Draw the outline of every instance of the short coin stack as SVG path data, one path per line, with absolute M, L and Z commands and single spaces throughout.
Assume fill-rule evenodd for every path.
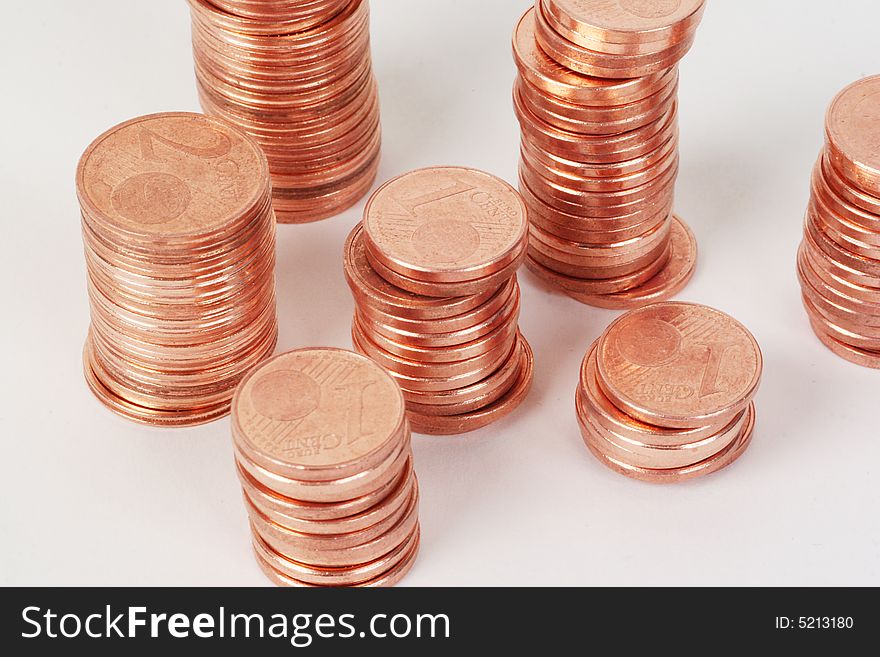
M 401 390 L 391 377 L 372 361 L 354 352 L 324 348 L 291 351 L 263 363 L 243 380 L 233 401 L 232 424 L 236 463 L 253 532 L 253 545 L 258 564 L 275 584 L 293 586 L 391 586 L 409 571 L 419 549 L 418 486 L 413 467 L 409 432 Z
M 519 73 L 514 92 L 514 104 L 521 127 L 520 189 L 528 205 L 532 227 L 527 265 L 534 273 L 583 303 L 614 309 L 626 309 L 671 297 L 685 286 L 696 269 L 696 240 L 687 225 L 672 213 L 674 188 L 679 166 L 677 114 L 678 62 L 690 48 L 704 8 L 704 0 L 626 0 L 590 3 L 577 0 L 539 0 L 520 20 L 513 37 L 513 50 Z
M 85 378 L 94 393 L 109 408 L 130 419 L 157 425 L 186 425 L 209 421 L 227 413 L 234 389 L 246 372 L 273 352 L 277 334 L 275 287 L 275 228 L 267 163 L 256 142 L 224 123 L 198 114 L 172 113 L 142 117 L 114 127 L 91 144 L 80 161 L 76 181 L 81 210 L 92 322 L 84 353 Z
M 352 205 L 368 191 L 377 172 L 380 149 L 379 101 L 371 64 L 369 32 L 369 9 L 368 0 L 310 0 L 306 2 L 241 0 L 189 0 L 193 23 L 193 46 L 199 94 L 204 111 L 228 120 L 255 137 L 268 157 L 273 180 L 275 208 L 279 221 L 289 223 L 305 222 L 332 216 Z
M 798 257 L 798 272 L 802 288 L 803 301 L 815 332 L 822 342 L 837 355 L 863 366 L 880 369 L 880 149 L 880 75 L 864 79 L 844 89 L 832 103 L 826 118 L 826 147 L 813 172 L 811 198 L 805 224 L 804 237 Z
M 612 469 L 624 475 L 649 482 L 676 482 L 715 472 L 736 460 L 750 444 L 755 422 L 754 398 L 762 374 L 762 356 L 756 340 L 743 325 L 723 313 L 701 305 L 667 302 L 646 306 L 618 318 L 591 348 L 583 363 L 576 398 L 576 409 L 584 441 L 597 458 Z
M 344 270 L 357 305 L 352 330 L 354 347 L 386 368 L 402 387 L 412 428 L 419 433 L 450 435 L 471 431 L 487 425 L 514 410 L 526 396 L 532 382 L 533 360 L 531 349 L 518 330 L 520 295 L 516 274 L 526 252 L 528 226 L 526 210 L 517 191 L 492 175 L 466 168 L 440 167 L 411 172 L 387 183 L 368 201 L 363 223 L 354 229 L 345 247 Z

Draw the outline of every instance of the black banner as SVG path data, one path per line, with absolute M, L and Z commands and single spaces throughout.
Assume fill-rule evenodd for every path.
M 493 651 L 541 650 L 551 655 L 612 649 L 629 655 L 636 650 L 668 649 L 676 654 L 710 654 L 720 649 L 766 650 L 770 648 L 843 648 L 860 646 L 877 637 L 880 612 L 875 589 L 472 589 L 300 590 L 270 588 L 266 589 L 3 589 L 0 622 L 5 655 L 64 654 L 64 650 L 81 650 L 90 655 L 139 654 L 141 648 L 162 656 L 192 654 L 192 649 L 226 647 L 259 650 L 259 655 L 338 655 L 347 650 L 381 650 L 385 655 L 450 654 L 451 649 L 492 647 Z

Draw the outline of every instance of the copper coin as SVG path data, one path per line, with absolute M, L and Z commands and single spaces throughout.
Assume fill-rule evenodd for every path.
M 400 340 L 410 345 L 428 347 L 441 347 L 461 345 L 477 339 L 497 328 L 499 324 L 510 321 L 516 321 L 519 311 L 519 289 L 517 285 L 505 285 L 496 295 L 479 308 L 460 317 L 450 318 L 428 322 L 411 322 L 401 321 L 363 306 L 357 308 L 362 324 L 372 333 L 378 332 L 393 340 Z
M 616 220 L 607 220 L 608 228 L 592 229 L 580 229 L 577 224 L 560 224 L 555 220 L 564 218 L 559 213 L 542 213 L 544 208 L 538 209 L 538 205 L 530 206 L 530 219 L 532 226 L 532 231 L 536 227 L 565 240 L 596 245 L 601 245 L 619 243 L 644 234 L 650 231 L 668 220 L 672 208 L 664 208 L 638 223 L 633 224 L 623 223 L 619 225 Z
M 475 383 L 497 369 L 510 353 L 514 340 L 503 343 L 484 354 L 462 361 L 454 361 L 450 363 L 425 363 L 403 359 L 383 350 L 366 336 L 360 334 L 355 330 L 352 335 L 354 347 L 361 353 L 373 359 L 388 370 L 391 375 L 397 380 L 403 389 L 425 392 L 455 389 Z
M 820 159 L 820 166 L 822 174 L 822 180 L 831 192 L 853 205 L 873 215 L 880 215 L 880 198 L 874 195 L 859 190 L 846 180 L 837 170 L 826 152 Z
M 672 297 L 679 293 L 691 279 L 696 269 L 697 257 L 697 244 L 696 239 L 689 227 L 678 217 L 674 215 L 670 241 L 670 252 L 659 271 L 644 282 L 624 291 L 603 295 L 593 295 L 569 290 L 569 295 L 583 303 L 597 307 L 618 310 L 632 309 L 641 305 L 663 301 Z
M 880 196 L 880 157 L 877 153 L 876 145 L 880 135 L 880 130 L 877 126 L 880 115 L 880 75 L 861 79 L 841 91 L 832 102 L 826 117 L 826 137 L 828 145 L 828 155 L 835 168 L 856 187 L 875 196 Z
M 537 276 L 560 289 L 573 298 L 578 299 L 583 295 L 600 295 L 617 293 L 636 287 L 654 277 L 665 266 L 672 248 L 668 247 L 666 254 L 654 260 L 644 268 L 629 274 L 607 279 L 593 279 L 579 278 L 561 274 L 538 262 L 530 256 L 526 263 L 527 268 Z
M 535 36 L 535 8 L 531 7 L 523 15 L 514 31 L 513 45 L 516 62 L 521 75 L 533 85 L 554 96 L 585 105 L 621 105 L 636 101 L 650 95 L 669 81 L 677 74 L 673 69 L 645 77 L 625 80 L 590 77 L 571 70 L 554 61 L 538 46 Z
M 849 316 L 854 323 L 880 327 L 880 304 L 872 301 L 863 299 L 849 293 L 848 289 L 831 284 L 816 272 L 805 257 L 798 257 L 798 274 L 805 291 L 809 290 L 820 296 L 829 303 L 840 309 L 844 316 Z
M 418 553 L 420 541 L 418 524 L 410 537 L 402 544 L 387 555 L 369 563 L 352 567 L 317 567 L 298 564 L 273 551 L 265 542 L 255 539 L 255 551 L 258 564 L 270 580 L 277 585 L 295 587 L 326 586 L 387 587 L 399 582 L 410 570 Z
M 265 519 L 258 514 L 251 513 L 250 517 L 256 533 L 276 552 L 291 560 L 316 566 L 333 567 L 355 566 L 379 559 L 404 543 L 414 530 L 418 523 L 418 496 L 417 491 L 413 496 L 404 514 L 393 527 L 381 535 L 365 543 L 338 549 L 315 548 L 300 542 L 302 535 L 290 531 Z
M 831 212 L 851 223 L 880 233 L 880 215 L 865 210 L 842 197 L 829 185 L 825 177 L 821 161 L 819 161 L 814 168 L 811 183 L 812 201 L 816 203 L 826 212 Z
M 730 465 L 740 457 L 750 445 L 753 435 L 755 423 L 754 404 L 749 404 L 746 410 L 747 420 L 738 439 L 735 440 L 719 453 L 710 458 L 695 464 L 681 468 L 665 469 L 643 468 L 628 464 L 602 451 L 600 446 L 589 431 L 583 431 L 585 443 L 592 453 L 609 468 L 623 475 L 649 483 L 677 483 L 714 473 Z
M 375 256 L 371 250 L 366 250 L 367 258 L 370 265 L 379 275 L 394 285 L 415 294 L 443 298 L 450 298 L 474 295 L 481 295 L 489 291 L 494 291 L 515 275 L 521 264 L 526 252 L 527 242 L 523 242 L 518 247 L 511 260 L 501 269 L 492 274 L 481 278 L 451 283 L 427 282 L 400 274 L 394 270 L 389 268 Z
M 854 325 L 827 311 L 811 301 L 810 297 L 804 294 L 802 300 L 813 327 L 837 341 L 861 350 L 871 352 L 880 351 L 880 335 L 875 327 L 866 327 Z
M 499 290 L 491 288 L 479 294 L 461 297 L 443 298 L 416 295 L 393 285 L 377 274 L 368 262 L 363 243 L 362 227 L 359 223 L 349 236 L 345 249 L 344 270 L 349 285 L 359 305 L 367 305 L 402 319 L 423 320 L 427 321 L 461 315 L 470 312 L 490 299 Z
M 423 415 L 411 406 L 408 413 L 414 432 L 431 435 L 455 435 L 477 430 L 495 422 L 510 414 L 521 404 L 529 392 L 533 378 L 533 354 L 526 340 L 520 339 L 521 346 L 518 373 L 516 380 L 503 396 L 478 410 L 452 415 Z
M 676 97 L 677 85 L 672 85 L 641 101 L 620 107 L 599 108 L 579 105 L 545 95 L 520 77 L 514 87 L 514 92 L 526 108 L 543 121 L 561 130 L 589 135 L 612 135 L 639 128 L 660 119 L 670 108 Z
M 666 301 L 629 312 L 613 322 L 600 339 L 597 350 L 597 368 L 599 385 L 608 398 L 622 410 L 646 423 L 675 428 L 688 428 L 723 422 L 741 412 L 754 396 L 761 379 L 762 355 L 756 340 L 742 324 L 721 312 L 701 305 Z
M 577 240 L 580 233 L 613 233 L 614 231 L 625 230 L 666 219 L 670 213 L 672 204 L 672 194 L 644 204 L 637 205 L 631 214 L 619 213 L 615 210 L 608 211 L 592 208 L 578 208 L 579 214 L 574 214 L 552 207 L 539 198 L 529 187 L 526 181 L 521 177 L 520 188 L 530 210 L 530 221 L 539 226 L 543 223 L 552 224 L 552 232 L 560 237 Z M 575 237 L 568 237 L 556 226 L 572 233 Z M 540 215 L 536 220 L 535 215 Z
M 836 355 L 848 361 L 861 366 L 876 369 L 880 369 L 880 350 L 874 351 L 861 349 L 844 343 L 831 337 L 823 330 L 819 324 L 811 322 L 815 333 L 821 342 Z
M 253 136 L 266 151 L 272 176 L 275 206 L 279 221 L 297 223 L 331 216 L 350 206 L 368 191 L 377 172 L 381 139 L 378 100 L 370 62 L 368 1 L 318 0 L 311 2 L 265 4 L 190 0 L 193 31 L 193 49 L 199 97 L 205 111 L 230 121 Z
M 376 466 L 345 477 L 329 480 L 304 480 L 283 476 L 260 466 L 251 461 L 237 449 L 234 450 L 239 467 L 264 486 L 283 496 L 314 503 L 340 503 L 368 495 L 380 488 L 396 477 L 411 455 L 408 434 L 402 434 L 400 440 L 404 444 Z
M 154 425 L 177 426 L 205 422 L 227 414 L 233 389 L 248 370 L 272 353 L 277 335 L 274 287 L 274 226 L 266 161 L 257 144 L 225 123 L 198 114 L 166 113 L 133 119 L 106 132 L 85 151 L 77 170 L 77 194 L 80 200 L 92 323 L 84 352 L 84 370 L 89 387 L 108 408 L 132 420 Z
M 631 262 L 641 256 L 656 252 L 657 247 L 664 247 L 668 244 L 672 223 L 671 215 L 666 222 L 662 222 L 644 233 L 623 241 L 610 244 L 593 244 L 563 239 L 534 226 L 530 233 L 530 244 L 533 246 L 542 245 L 542 251 L 550 253 L 560 261 L 584 266 L 607 267 Z
M 798 257 L 810 266 L 811 271 L 827 285 L 854 299 L 880 304 L 880 288 L 856 283 L 842 276 L 833 266 L 829 266 L 827 259 L 816 254 L 803 242 L 800 247 Z
M 514 95 L 514 107 L 524 135 L 534 143 L 558 155 L 572 159 L 600 163 L 610 163 L 621 162 L 640 157 L 654 150 L 663 144 L 675 133 L 677 125 L 677 103 L 673 105 L 660 119 L 631 131 L 615 135 L 586 135 L 559 129 L 540 119 L 523 104 L 518 95 Z
M 550 57 L 566 67 L 583 74 L 600 77 L 624 79 L 642 77 L 674 67 L 693 45 L 693 35 L 687 36 L 677 43 L 659 51 L 646 54 L 611 54 L 587 48 L 563 36 L 553 27 L 543 11 L 537 11 L 535 33 L 538 44 Z M 591 45 L 601 45 L 592 41 Z
M 269 524 L 275 532 L 283 533 L 286 539 L 295 543 L 298 550 L 320 553 L 331 551 L 342 551 L 369 543 L 387 534 L 390 529 L 398 525 L 407 512 L 412 513 L 417 499 L 417 486 L 414 479 L 406 492 L 403 504 L 396 505 L 381 517 L 376 518 L 374 523 L 347 533 L 306 533 L 279 522 L 280 518 L 267 516 L 253 504 L 246 494 L 244 498 L 245 505 L 252 522 L 256 527 L 264 529 Z
M 400 389 L 391 377 L 371 360 L 353 352 L 327 348 L 311 348 L 289 352 L 276 357 L 250 372 L 240 385 L 233 401 L 233 423 L 236 446 L 249 460 L 279 475 L 305 481 L 321 481 L 355 476 L 384 462 L 400 449 L 400 436 L 405 429 L 404 402 Z
M 670 248 L 668 244 L 662 242 L 653 247 L 647 254 L 637 256 L 633 259 L 624 261 L 613 262 L 589 261 L 578 263 L 566 262 L 567 258 L 563 259 L 558 257 L 557 253 L 548 252 L 537 240 L 533 240 L 532 247 L 529 255 L 532 260 L 544 267 L 562 275 L 586 281 L 596 281 L 598 285 L 607 285 L 607 281 L 623 280 L 627 277 L 640 276 L 642 272 L 651 267 L 662 267 L 668 258 Z
M 458 388 L 446 390 L 422 391 L 404 389 L 404 395 L 407 400 L 407 409 L 411 409 L 410 401 L 423 405 L 451 407 L 470 406 L 474 403 L 489 404 L 488 398 L 496 399 L 508 390 L 516 378 L 516 374 L 519 369 L 522 353 L 528 347 L 524 346 L 525 339 L 518 334 L 517 341 L 511 350 L 506 354 L 500 367 L 496 367 L 492 370 L 485 372 L 485 376 L 474 383 Z
M 585 162 L 564 157 L 548 151 L 533 143 L 528 136 L 524 135 L 521 141 L 521 148 L 534 162 L 553 169 L 562 174 L 587 180 L 594 179 L 596 184 L 605 179 L 623 178 L 649 170 L 676 150 L 678 145 L 678 132 L 676 129 L 667 141 L 658 145 L 656 149 L 632 160 L 608 163 Z
M 808 212 L 805 224 L 805 233 L 820 252 L 824 253 L 828 258 L 862 274 L 872 278 L 880 279 L 880 260 L 858 254 L 841 245 L 829 235 L 827 227 L 819 222 L 813 213 Z
M 501 323 L 495 330 L 469 343 L 447 347 L 420 347 L 416 345 L 410 345 L 388 338 L 380 333 L 370 332 L 361 322 L 356 312 L 353 322 L 353 331 L 358 335 L 364 335 L 385 351 L 395 356 L 409 360 L 427 363 L 451 363 L 465 361 L 482 355 L 496 348 L 503 343 L 507 343 L 516 333 L 516 322 Z
M 619 435 L 594 422 L 589 414 L 580 414 L 579 421 L 583 430 L 588 433 L 597 449 L 610 458 L 635 468 L 656 469 L 664 470 L 685 468 L 712 458 L 740 438 L 748 417 L 748 411 L 743 411 L 723 429 L 715 435 L 699 442 L 674 448 L 644 444 Z
M 518 258 L 527 234 L 526 209 L 518 193 L 506 183 L 495 177 L 479 171 L 458 167 L 437 167 L 411 172 L 386 183 L 369 199 L 364 215 L 364 236 L 367 252 L 389 269 L 403 276 L 430 283 L 458 283 L 487 277 L 503 269 Z
M 541 8 L 558 23 L 566 26 L 572 35 L 584 35 L 596 42 L 623 43 L 635 43 L 654 42 L 673 43 L 683 35 L 693 31 L 701 19 L 705 6 L 705 0 L 620 0 L 616 2 L 585 2 L 581 0 L 540 0 Z
M 515 297 L 519 295 L 517 279 L 513 276 L 480 305 L 466 312 L 441 318 L 423 319 L 414 319 L 395 313 L 390 313 L 374 306 L 368 302 L 358 303 L 358 309 L 361 314 L 394 330 L 419 334 L 449 333 L 455 331 L 461 331 L 475 326 L 497 314 L 503 307 L 514 302 Z
M 562 157 L 553 161 L 546 153 L 531 147 L 525 142 L 521 152 L 522 158 L 533 171 L 539 172 L 542 176 L 563 187 L 591 193 L 606 193 L 637 189 L 658 178 L 664 173 L 678 165 L 678 154 L 675 150 L 676 142 L 672 140 L 662 147 L 666 156 L 635 172 L 618 176 L 609 176 L 595 177 L 587 175 L 580 171 L 558 167 L 563 161 Z M 642 158 L 645 162 L 650 155 Z
M 588 415 L 597 423 L 606 429 L 625 439 L 638 443 L 655 447 L 676 448 L 700 443 L 716 436 L 721 427 L 715 424 L 685 429 L 675 429 L 644 423 L 620 410 L 608 399 L 598 384 L 596 362 L 596 345 L 594 342 L 582 364 L 578 396 L 579 410 Z
M 409 481 L 414 475 L 411 459 L 402 471 L 396 474 L 385 484 L 361 497 L 334 503 L 320 503 L 308 502 L 284 496 L 271 490 L 255 479 L 236 463 L 236 471 L 244 492 L 259 509 L 269 517 L 279 516 L 288 519 L 284 522 L 299 522 L 303 527 L 310 526 L 331 527 L 336 526 L 359 527 L 361 522 L 372 517 L 374 511 L 394 495 L 398 495 L 405 491 Z M 312 529 L 310 533 L 320 533 Z

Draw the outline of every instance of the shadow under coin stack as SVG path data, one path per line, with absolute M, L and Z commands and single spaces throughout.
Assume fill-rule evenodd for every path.
M 84 352 L 84 372 L 91 390 L 110 409 L 130 419 L 157 425 L 187 425 L 205 422 L 226 414 L 235 388 L 247 371 L 273 353 L 277 334 L 275 287 L 275 226 L 266 160 L 255 142 L 220 121 L 196 114 L 172 113 L 142 117 L 114 127 L 91 144 L 80 160 L 76 181 L 81 211 L 92 322 Z
M 233 401 L 232 424 L 235 457 L 253 534 L 253 545 L 258 564 L 274 583 L 290 586 L 390 586 L 400 580 L 412 566 L 419 548 L 418 487 L 412 461 L 410 431 L 406 418 L 405 403 L 398 385 L 382 368 L 361 355 L 339 349 L 317 348 L 298 350 L 277 356 L 255 369 L 242 382 Z
M 631 312 L 616 320 L 591 348 L 582 365 L 575 405 L 584 441 L 598 459 L 613 470 L 633 478 L 656 483 L 676 482 L 712 473 L 734 462 L 750 444 L 755 422 L 754 398 L 762 374 L 762 356 L 756 340 L 744 326 L 722 312 L 700 305 L 668 302 L 650 305 Z
M 880 370 L 880 149 L 880 75 L 861 80 L 843 90 L 833 101 L 826 117 L 826 147 L 813 172 L 811 198 L 805 224 L 804 237 L 798 256 L 798 271 L 804 304 L 816 335 L 835 354 L 860 365 Z
M 255 137 L 267 155 L 272 176 L 275 210 L 281 223 L 302 223 L 335 215 L 357 202 L 369 189 L 375 179 L 380 155 L 379 101 L 370 58 L 369 11 L 368 0 L 311 0 L 303 2 L 268 0 L 189 0 L 193 25 L 193 47 L 199 95 L 204 111 L 228 120 Z
M 351 333 L 355 348 L 387 369 L 402 387 L 413 431 L 426 434 L 453 435 L 482 428 L 513 411 L 526 396 L 532 382 L 533 358 L 529 345 L 518 330 L 520 295 L 516 274 L 527 249 L 527 212 L 517 191 L 496 177 L 472 169 L 444 167 L 415 171 L 388 182 L 368 202 L 363 223 L 355 228 L 346 244 L 344 258 L 345 274 L 357 305 Z
M 678 62 L 691 47 L 704 7 L 704 0 L 621 0 L 617 2 L 584 2 L 580 0 L 540 0 L 519 21 L 513 37 L 513 50 L 519 73 L 514 92 L 514 104 L 521 127 L 520 189 L 528 206 L 532 226 L 527 266 L 542 279 L 585 304 L 612 309 L 626 309 L 669 298 L 681 290 L 691 278 L 696 265 L 696 240 L 687 225 L 672 213 L 674 188 L 679 166 L 677 116 Z

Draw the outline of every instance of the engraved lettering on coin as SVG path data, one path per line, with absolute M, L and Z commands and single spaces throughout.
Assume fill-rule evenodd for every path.
M 737 321 L 721 312 L 704 306 L 674 302 L 651 304 L 626 314 L 609 327 L 597 350 L 598 379 L 611 399 L 644 421 L 665 426 L 678 426 L 696 416 L 721 415 L 739 410 L 753 396 L 760 379 L 762 363 L 760 350 L 752 335 Z M 640 403 L 641 407 L 630 406 L 632 402 Z
M 256 411 L 263 416 L 280 421 L 291 421 L 301 419 L 313 413 L 320 405 L 321 391 L 319 384 L 310 376 L 294 370 L 280 370 L 263 375 L 255 382 L 251 395 Z
M 670 362 L 679 355 L 682 339 L 681 334 L 675 326 L 662 320 L 653 318 L 640 318 L 622 329 L 617 338 L 617 346 L 624 358 L 633 364 L 648 367 L 657 367 Z
M 174 175 L 157 172 L 149 172 L 130 177 L 114 189 L 111 198 L 114 209 L 125 218 L 143 224 L 161 224 L 175 219 L 183 214 L 189 206 L 192 197 L 186 184 Z
M 413 233 L 412 240 L 417 252 L 429 262 L 454 263 L 470 257 L 480 248 L 480 235 L 474 227 L 465 221 L 449 217 L 442 217 L 429 220 L 420 225 Z
M 137 118 L 113 128 L 93 142 L 80 161 L 77 173 L 78 190 L 93 211 L 100 213 L 106 221 L 146 234 L 154 232 L 164 237 L 205 232 L 214 228 L 220 230 L 251 207 L 264 193 L 267 184 L 268 166 L 256 143 L 216 120 L 203 115 L 184 113 L 167 113 Z
M 620 7 L 629 13 L 644 18 L 661 18 L 672 14 L 681 6 L 681 0 L 619 0 Z

